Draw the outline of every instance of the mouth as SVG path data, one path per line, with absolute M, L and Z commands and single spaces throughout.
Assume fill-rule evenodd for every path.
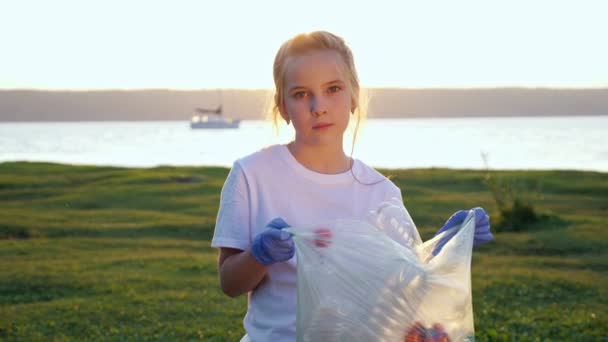
M 327 128 L 333 125 L 334 124 L 328 123 L 320 123 L 313 126 L 313 129 L 318 130 Z

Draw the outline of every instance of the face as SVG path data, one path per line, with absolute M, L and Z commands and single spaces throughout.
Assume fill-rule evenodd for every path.
M 351 90 L 346 77 L 344 64 L 340 56 L 335 51 L 313 51 L 305 55 L 290 57 L 287 61 L 284 92 L 285 96 L 283 105 L 279 106 L 282 117 L 293 124 L 296 134 L 295 143 L 313 146 L 333 144 L 341 147 L 344 133 L 348 125 L 350 114 L 354 106 L 352 101 Z

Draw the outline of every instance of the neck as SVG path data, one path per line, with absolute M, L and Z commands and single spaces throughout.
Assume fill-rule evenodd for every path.
M 330 145 L 320 146 L 307 146 L 293 141 L 287 145 L 288 149 L 298 162 L 308 169 L 323 174 L 336 174 L 348 171 L 351 167 L 351 159 L 344 152 L 342 146 L 334 146 Z

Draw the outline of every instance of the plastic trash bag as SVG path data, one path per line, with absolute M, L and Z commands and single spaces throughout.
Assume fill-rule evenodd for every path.
M 430 253 L 443 234 L 423 243 L 409 215 L 403 206 L 390 203 L 385 203 L 371 215 L 369 221 L 339 220 L 315 226 L 287 228 L 294 236 L 297 258 L 297 341 L 316 341 L 363 341 L 474 341 L 474 328 L 471 293 L 470 269 L 474 232 L 474 215 L 470 214 L 449 241 L 435 257 Z

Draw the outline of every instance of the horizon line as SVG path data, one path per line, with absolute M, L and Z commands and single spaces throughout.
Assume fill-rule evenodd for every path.
M 148 88 L 0 88 L 0 91 L 29 91 L 52 92 L 87 92 L 110 91 L 124 92 L 137 91 L 174 91 L 179 92 L 202 91 L 271 91 L 275 88 L 261 87 L 220 87 L 210 88 L 206 87 L 196 88 L 175 88 L 152 87 Z M 608 85 L 602 86 L 573 87 L 551 86 L 473 86 L 451 87 L 447 86 L 435 87 L 383 87 L 369 86 L 371 87 L 362 86 L 361 89 L 368 90 L 503 90 L 510 89 L 537 90 L 541 89 L 546 90 L 608 90 Z

